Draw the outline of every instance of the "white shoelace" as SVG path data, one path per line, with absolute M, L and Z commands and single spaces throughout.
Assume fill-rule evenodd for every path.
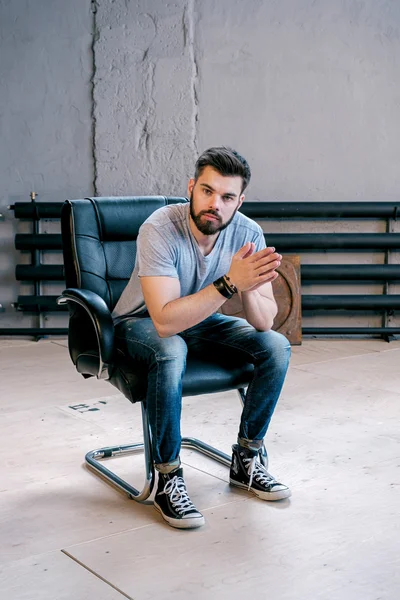
M 243 458 L 243 461 L 247 468 L 247 472 L 249 476 L 249 482 L 248 489 L 250 489 L 254 478 L 263 485 L 269 484 L 276 483 L 276 481 L 272 475 L 270 475 L 263 465 L 257 460 L 257 455 L 252 458 Z
M 169 496 L 173 507 L 179 512 L 177 513 L 184 514 L 192 510 L 197 510 L 191 501 L 188 495 L 186 490 L 184 481 L 182 477 L 175 476 L 167 482 L 161 494 L 165 494 Z

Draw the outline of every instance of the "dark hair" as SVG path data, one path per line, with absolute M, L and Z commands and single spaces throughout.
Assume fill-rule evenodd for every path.
M 240 176 L 242 179 L 242 188 L 241 193 L 243 192 L 249 183 L 251 176 L 250 168 L 246 160 L 237 152 L 231 148 L 223 146 L 221 147 L 212 147 L 202 153 L 198 159 L 195 166 L 195 181 L 201 175 L 205 167 L 210 166 L 223 176 Z

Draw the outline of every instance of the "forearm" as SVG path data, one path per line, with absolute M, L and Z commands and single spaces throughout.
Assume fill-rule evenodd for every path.
M 185 330 L 198 324 L 218 310 L 226 300 L 215 287 L 211 284 L 197 293 L 168 302 L 163 308 L 155 326 L 160 337 L 169 337 Z
M 278 311 L 276 303 L 273 299 L 264 296 L 259 293 L 258 290 L 241 292 L 243 309 L 246 320 L 256 329 L 260 331 L 268 331 L 272 328 L 275 317 Z

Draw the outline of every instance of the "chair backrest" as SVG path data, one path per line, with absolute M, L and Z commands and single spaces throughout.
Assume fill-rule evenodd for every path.
M 155 210 L 169 204 L 174 204 L 188 201 L 183 197 L 146 196 L 142 197 L 96 197 L 73 200 L 67 200 L 62 207 L 61 225 L 66 283 L 68 288 L 84 288 L 99 294 L 112 311 L 130 277 L 134 267 L 136 255 L 136 240 L 140 226 Z

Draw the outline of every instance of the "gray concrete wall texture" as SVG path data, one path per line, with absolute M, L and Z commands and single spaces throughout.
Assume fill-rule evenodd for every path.
M 94 91 L 96 128 L 97 188 L 99 194 L 181 194 L 186 192 L 185 182 L 193 167 L 197 152 L 197 101 L 195 87 L 197 69 L 193 60 L 194 46 L 194 0 L 163 3 L 153 0 L 123 1 L 112 2 L 98 2 L 96 25 Z
M 1 327 L 25 327 L 37 326 L 35 318 L 17 312 L 10 306 L 20 293 L 33 293 L 32 286 L 15 282 L 15 263 L 30 262 L 30 256 L 14 250 L 14 235 L 18 232 L 30 232 L 30 222 L 16 222 L 13 215 L 6 207 L 17 201 L 29 201 L 30 191 L 38 192 L 40 201 L 59 201 L 93 192 L 93 171 L 91 99 L 92 53 L 92 17 L 90 3 L 79 0 L 16 0 L 0 0 L 0 123 L 1 133 L 0 156 L 0 179 L 2 186 L 0 194 L 0 211 L 6 219 L 0 223 L 0 302 L 5 310 L 0 316 Z M 51 227 L 51 223 L 42 223 L 43 232 Z M 52 262 L 59 262 L 61 256 L 55 256 Z M 49 320 L 60 320 L 55 316 L 49 315 Z
M 0 208 L 6 216 L 2 229 L 0 299 L 6 310 L 0 317 L 3 326 L 26 322 L 30 317 L 17 315 L 9 305 L 22 290 L 13 278 L 14 264 L 22 261 L 13 248 L 13 237 L 18 226 L 4 207 L 18 200 L 27 200 L 33 187 L 43 201 L 86 195 L 184 194 L 197 153 L 214 144 L 233 145 L 248 158 L 254 174 L 247 196 L 248 200 L 380 201 L 397 200 L 400 187 L 398 160 L 400 153 L 400 3 L 396 0 L 185 0 L 162 2 L 158 0 L 73 0 L 69 2 L 38 0 L 0 0 L 0 55 L 2 144 L 0 154 L 2 190 Z M 362 254 L 361 262 L 382 262 L 383 256 Z M 354 258 L 336 256 L 334 262 L 354 262 Z M 364 316 L 364 322 L 375 324 L 374 317 Z M 362 229 L 362 222 L 346 226 Z M 381 230 L 384 224 L 367 225 Z M 287 225 L 276 223 L 274 230 Z M 343 285 L 337 292 L 348 292 Z
M 239 2 L 205 0 L 202 4 L 196 38 L 199 58 L 199 147 L 224 140 L 242 149 L 253 165 L 254 180 L 250 190 L 253 200 L 377 200 L 397 200 L 399 196 L 400 174 L 396 161 L 400 151 L 399 77 L 400 67 L 400 3 L 396 1 L 364 0 L 310 0 L 270 1 L 254 0 Z

